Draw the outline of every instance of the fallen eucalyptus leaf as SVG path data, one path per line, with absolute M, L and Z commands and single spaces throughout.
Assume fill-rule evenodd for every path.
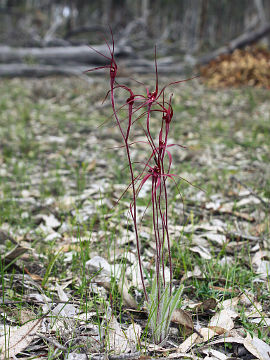
M 188 328 L 189 329 L 193 330 L 194 325 L 193 324 L 192 317 L 190 313 L 181 309 L 175 309 L 172 314 L 172 316 L 171 320 L 173 323 L 181 325 Z
M 85 266 L 93 273 L 98 272 L 99 279 L 100 278 L 104 278 L 105 281 L 113 275 L 115 278 L 119 278 L 121 274 L 121 265 L 118 264 L 110 265 L 107 260 L 100 256 L 94 256 L 94 257 L 86 262 Z
M 255 356 L 260 360 L 269 360 L 270 358 L 270 346 L 260 339 L 255 336 L 252 339 L 250 335 L 249 335 L 244 339 L 244 343 L 243 343 L 245 347 L 251 354 Z
M 222 246 L 226 241 L 226 236 L 224 234 L 220 234 L 208 232 L 206 233 L 204 233 L 203 236 L 204 237 L 211 241 L 215 243 L 217 243 L 217 244 Z
M 136 345 L 140 337 L 141 333 L 141 329 L 140 325 L 136 324 L 131 324 L 125 332 L 122 330 L 120 325 L 114 315 L 112 315 L 107 325 L 107 331 L 108 341 L 107 346 L 108 350 L 112 350 L 114 354 L 118 354 L 131 352 L 136 349 Z
M 201 351 L 205 354 L 209 356 L 205 358 L 204 359 L 204 360 L 208 358 L 208 359 L 212 358 L 210 359 L 224 360 L 228 359 L 227 355 L 226 355 L 223 353 L 214 349 L 207 348 L 209 349 L 204 349 Z
M 181 283 L 185 281 L 186 279 L 191 278 L 199 278 L 204 277 L 204 276 L 201 271 L 201 270 L 198 265 L 194 265 L 196 266 L 194 267 L 193 271 L 187 271 L 184 275 L 181 280 Z
M 270 324 L 270 318 L 266 317 L 260 317 L 258 318 L 253 318 L 249 320 L 252 323 L 260 324 L 262 326 L 268 326 L 269 328 Z
M 24 247 L 18 244 L 18 245 L 13 248 L 13 249 L 6 253 L 4 255 L 5 262 L 11 262 L 16 259 L 17 259 L 23 255 L 23 254 L 32 249 Z
M 179 353 L 185 353 L 188 351 L 196 344 L 202 343 L 208 341 L 217 334 L 212 330 L 208 328 L 201 328 L 199 331 L 200 335 L 201 333 L 201 338 L 198 333 L 194 333 L 187 338 L 182 344 L 181 343 L 177 349 L 178 354 Z
M 229 311 L 227 310 L 220 310 L 222 311 L 216 313 L 211 319 L 208 326 L 209 326 L 209 328 L 213 330 L 218 334 L 220 335 L 225 333 L 225 332 L 229 331 L 234 328 L 234 323 L 231 317 L 231 315 Z
M 196 306 L 196 310 L 197 310 L 203 313 L 207 311 L 207 310 L 211 310 L 215 309 L 217 305 L 217 301 L 213 298 L 209 298 L 200 303 Z
M 7 335 L 7 333 L 0 338 L 0 348 L 1 352 L 0 359 L 3 360 L 14 357 L 23 350 L 31 343 L 34 338 L 34 335 L 39 327 L 42 319 L 38 319 L 29 322 L 19 328 L 15 330 L 12 329 Z
M 128 307 L 133 309 L 137 309 L 137 307 L 138 307 L 136 302 L 132 295 L 128 292 L 128 288 L 125 280 L 120 279 L 119 283 L 118 284 L 118 289 L 120 293 L 122 296 L 124 305 Z
M 209 250 L 202 246 L 198 246 L 200 245 L 196 246 L 189 249 L 193 252 L 199 253 L 198 254 L 204 259 L 209 260 L 211 259 L 211 255 L 209 251 Z

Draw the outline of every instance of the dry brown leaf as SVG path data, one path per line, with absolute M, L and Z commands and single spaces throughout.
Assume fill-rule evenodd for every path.
M 251 323 L 260 324 L 262 326 L 266 326 L 270 327 L 270 318 L 263 315 L 263 316 L 257 318 L 253 318 L 249 320 Z
M 110 320 L 108 324 L 108 350 L 112 350 L 115 354 L 119 354 L 126 351 L 128 344 L 124 334 L 120 326 L 120 325 L 114 315 L 112 315 Z
M 202 336 L 203 337 L 199 339 L 203 341 L 198 341 L 198 343 L 209 341 L 210 339 L 216 335 L 216 333 L 209 328 L 209 327 L 207 328 L 201 328 L 199 331 L 199 332 Z
M 10 262 L 20 257 L 26 252 L 32 249 L 29 249 L 18 244 L 19 245 L 15 246 L 12 250 L 11 249 L 8 253 L 4 254 L 4 257 L 6 262 Z
M 211 342 L 206 345 L 209 346 L 217 344 L 235 343 L 242 344 L 244 343 L 244 338 L 233 336 L 229 336 L 231 337 L 223 337 L 219 339 L 212 341 Z
M 254 294 L 250 293 L 252 292 L 245 291 L 245 293 L 241 294 L 239 298 L 239 301 L 241 305 L 247 306 L 251 306 L 254 301 Z
M 255 204 L 259 204 L 260 202 L 260 200 L 258 198 L 251 195 L 252 196 L 250 196 L 246 198 L 244 198 L 237 202 L 236 205 L 237 207 L 241 207 L 246 205 Z
M 171 321 L 175 323 L 183 326 L 187 328 L 192 330 L 194 326 L 193 325 L 192 317 L 190 313 L 181 309 L 175 309 L 172 314 L 172 318 Z
M 269 360 L 270 358 L 270 346 L 260 339 L 254 336 L 252 339 L 248 333 L 248 336 L 244 339 L 244 343 L 243 343 L 245 347 L 251 354 L 255 356 L 260 360 Z
M 136 344 L 139 343 L 142 329 L 140 325 L 135 323 L 132 323 L 128 328 L 125 333 L 129 344 L 129 348 L 133 353 L 136 349 Z
M 92 274 L 93 273 L 98 273 L 98 277 L 99 281 L 105 281 L 110 280 L 111 275 L 112 275 L 118 279 L 121 274 L 121 265 L 117 264 L 110 265 L 107 260 L 100 256 L 95 256 L 86 262 L 86 266 Z
M 263 251 L 259 248 L 259 251 L 256 252 L 252 258 L 251 262 L 253 266 L 254 265 L 259 266 L 260 263 L 262 259 L 265 255 L 265 252 Z
M 221 306 L 225 309 L 235 310 L 239 302 L 239 297 L 233 297 L 233 298 L 225 300 L 221 303 Z
M 202 236 L 206 238 L 206 239 L 218 244 L 222 246 L 226 241 L 226 236 L 224 234 L 220 234 L 209 232 L 205 233 Z
M 241 50 L 237 49 L 231 54 L 223 54 L 213 60 L 207 65 L 200 68 L 201 75 L 206 83 L 210 86 L 218 87 L 223 87 L 245 85 L 269 88 L 270 86 L 270 77 L 269 73 L 270 63 L 270 52 L 263 48 L 254 46 Z
M 196 344 L 202 343 L 208 341 L 217 334 L 212 330 L 208 328 L 201 328 L 199 331 L 200 335 L 201 333 L 201 337 L 196 333 L 194 333 L 187 338 L 182 344 L 181 343 L 177 349 L 178 354 L 179 353 L 185 353 L 188 351 Z
M 42 219 L 45 223 L 46 227 L 52 229 L 58 228 L 61 224 L 57 218 L 52 214 L 47 215 L 45 214 L 39 214 L 39 215 L 35 217 L 38 218 Z
M 234 323 L 231 317 L 231 315 L 230 311 L 226 310 L 220 310 L 222 311 L 216 313 L 211 319 L 208 326 L 209 326 L 209 328 L 216 332 L 216 333 L 220 335 L 225 333 L 225 332 L 229 331 L 234 328 Z
M 198 253 L 203 259 L 210 260 L 212 258 L 210 253 L 208 249 L 202 246 L 201 246 L 197 245 L 199 246 L 195 246 L 189 249 L 193 252 L 194 252 Z
M 191 278 L 200 278 L 205 276 L 203 275 L 202 274 L 201 270 L 198 265 L 195 265 L 194 269 L 192 270 L 194 271 L 187 271 L 183 276 L 181 280 L 181 283 L 183 283 L 186 279 Z
M 200 336 L 196 333 L 194 333 L 188 337 L 183 343 L 181 343 L 177 349 L 177 352 L 180 353 L 185 353 L 191 349 L 196 343 L 196 342 L 199 337 Z
M 259 276 L 264 279 L 267 279 L 270 273 L 270 261 L 262 260 L 256 272 L 261 275 Z
M 122 279 L 123 278 L 121 278 L 118 284 L 118 289 L 120 293 L 121 294 L 122 294 L 123 301 L 125 306 L 126 306 L 133 309 L 137 309 L 137 304 L 135 300 L 132 296 L 128 291 L 128 289 L 125 279 L 123 283 Z
M 34 335 L 39 327 L 42 319 L 38 319 L 29 322 L 19 328 L 15 330 L 11 330 L 10 333 L 5 335 L 0 338 L 0 347 L 1 351 L 0 360 L 4 360 L 15 356 L 23 350 L 31 343 L 34 338 L 33 334 Z
M 112 351 L 116 354 L 131 352 L 136 348 L 137 343 L 140 338 L 141 333 L 141 329 L 140 325 L 134 323 L 130 325 L 126 332 L 123 331 L 115 316 L 112 315 L 108 324 L 107 334 L 108 336 L 108 350 Z
M 94 158 L 88 165 L 86 169 L 87 172 L 89 172 L 93 170 L 96 166 L 96 161 Z
M 208 358 L 208 359 L 212 358 L 210 359 L 224 360 L 228 359 L 227 355 L 226 355 L 223 353 L 214 349 L 206 348 L 208 349 L 203 349 L 202 352 L 207 355 L 209 356 L 205 358 L 204 359 L 204 360 Z
M 217 305 L 217 301 L 213 298 L 208 298 L 210 299 L 207 299 L 202 302 L 196 306 L 196 310 L 197 310 L 203 313 L 204 312 L 211 309 L 211 310 L 215 309 Z

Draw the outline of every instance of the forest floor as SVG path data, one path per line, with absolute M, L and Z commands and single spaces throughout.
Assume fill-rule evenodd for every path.
M 173 271 L 174 287 L 185 284 L 179 311 L 173 318 L 170 335 L 164 344 L 156 346 L 151 343 L 138 272 L 134 234 L 125 216 L 130 199 L 129 192 L 117 203 L 129 183 L 124 149 L 119 147 L 121 140 L 118 130 L 111 122 L 111 111 L 107 101 L 102 105 L 108 87 L 107 82 L 99 77 L 92 77 L 92 83 L 88 83 L 80 78 L 60 78 L 0 80 L 0 202 L 1 292 L 0 339 L 1 357 L 86 359 L 91 358 L 148 358 L 153 357 L 205 359 L 269 359 L 270 353 L 270 218 L 270 92 L 262 89 L 247 88 L 235 89 L 210 89 L 195 80 L 172 87 L 174 112 L 170 142 L 185 145 L 187 149 L 173 148 L 173 172 L 195 185 L 182 180 L 177 181 L 182 196 L 172 184 L 169 188 L 169 226 L 172 243 Z M 143 251 L 142 258 L 147 283 L 152 281 L 155 246 L 150 225 L 150 215 L 146 215 L 140 231 Z M 137 200 L 140 207 L 147 205 L 150 195 L 145 187 L 145 195 Z M 130 324 L 141 334 L 136 338 L 125 331 Z M 134 156 L 141 156 L 138 150 L 144 144 L 137 144 L 133 149 Z M 146 76 L 139 79 L 145 83 L 150 81 Z M 160 78 L 161 83 L 168 83 L 170 79 Z

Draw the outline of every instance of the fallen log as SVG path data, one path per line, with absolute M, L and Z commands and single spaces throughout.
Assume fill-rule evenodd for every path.
M 78 76 L 82 76 L 86 79 L 87 75 L 83 75 L 85 71 L 94 67 L 94 64 L 85 65 L 81 64 L 71 65 L 57 65 L 35 64 L 9 63 L 11 64 L 0 64 L 0 77 L 44 77 L 54 75 L 59 75 L 70 76 L 74 75 Z M 119 64 L 119 76 L 126 77 L 130 77 L 131 73 L 144 74 L 151 74 L 155 75 L 155 66 L 152 61 L 143 59 L 131 60 L 122 59 Z M 182 76 L 186 75 L 188 69 L 186 68 L 185 64 L 181 63 L 168 62 L 161 59 L 158 65 L 159 74 L 177 74 Z M 94 72 L 89 72 L 89 80 L 94 75 L 104 75 L 106 71 L 101 70 Z
M 235 50 L 239 48 L 243 48 L 248 45 L 254 43 L 262 38 L 267 35 L 270 31 L 270 23 L 266 23 L 256 30 L 247 32 L 239 36 L 231 41 L 226 45 L 219 48 L 212 52 L 205 55 L 204 55 L 197 60 L 197 64 L 199 65 L 203 65 L 209 63 L 212 59 L 216 58 L 220 55 L 225 54 L 229 54 L 231 53 Z
M 109 63 L 110 54 L 107 45 L 94 46 L 96 50 L 109 58 L 107 58 L 102 56 L 88 46 L 84 45 L 80 46 L 55 47 L 35 48 L 15 48 L 7 46 L 0 46 L 0 63 L 4 63 L 8 64 L 13 63 L 42 64 L 53 65 L 64 65 L 87 64 L 105 65 Z M 131 50 L 130 47 L 125 46 L 121 47 L 116 47 L 114 52 L 117 57 L 127 56 L 131 54 Z
M 74 67 L 75 66 L 64 66 L 42 65 L 34 65 L 20 64 L 13 63 L 15 64 L 0 64 L 0 77 L 44 77 L 54 75 L 58 75 L 73 76 L 71 75 L 81 76 L 89 67 L 78 66 Z
M 138 58 L 136 59 L 122 59 L 120 63 L 119 72 L 120 76 L 125 76 L 129 77 L 132 76 L 132 73 L 141 74 L 151 74 L 154 76 L 156 71 L 155 64 L 153 60 L 149 60 L 142 58 Z M 157 60 L 158 74 L 174 74 L 183 75 L 189 73 L 192 68 L 185 63 L 176 61 L 172 58 L 161 58 Z

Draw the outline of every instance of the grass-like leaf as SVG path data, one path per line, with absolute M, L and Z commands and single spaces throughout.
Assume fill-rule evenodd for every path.
M 167 337 L 169 333 L 169 328 L 172 317 L 173 312 L 179 304 L 181 297 L 183 286 L 181 285 L 173 296 L 171 296 L 170 291 L 170 283 L 166 284 L 164 288 L 161 280 L 157 280 L 157 276 L 155 276 L 152 286 L 151 292 L 149 296 L 149 300 L 146 304 L 147 309 L 148 313 L 148 325 L 150 329 L 154 343 L 159 344 L 163 342 Z

